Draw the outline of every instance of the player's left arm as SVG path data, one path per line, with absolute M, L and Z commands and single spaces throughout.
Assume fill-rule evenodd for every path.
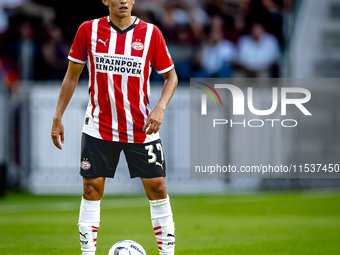
M 163 74 L 164 80 L 164 85 L 162 91 L 161 96 L 157 104 L 153 110 L 150 113 L 148 117 L 145 125 L 142 132 L 146 132 L 147 135 L 151 134 L 156 133 L 158 132 L 161 126 L 163 120 L 163 116 L 166 108 L 170 101 L 174 93 L 178 83 L 177 73 L 176 75 L 175 69 L 172 69 L 172 70 L 168 72 Z

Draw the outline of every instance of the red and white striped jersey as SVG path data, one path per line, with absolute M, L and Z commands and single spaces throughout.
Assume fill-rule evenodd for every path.
M 150 84 L 149 77 L 153 66 L 160 75 L 172 70 L 174 66 L 166 47 L 165 41 L 160 31 L 155 25 L 147 23 L 137 18 L 133 24 L 123 31 L 114 25 L 107 16 L 102 18 L 84 22 L 79 28 L 69 54 L 68 59 L 73 62 L 83 64 L 87 63 L 89 74 L 89 88 L 90 100 L 87 108 L 83 132 L 94 137 L 105 140 L 132 143 L 144 143 L 159 139 L 159 134 L 146 135 L 142 130 L 150 111 L 148 104 L 150 93 Z

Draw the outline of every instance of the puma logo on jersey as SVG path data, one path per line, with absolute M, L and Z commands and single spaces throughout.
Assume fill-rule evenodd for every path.
M 106 48 L 106 43 L 108 40 L 108 39 L 105 41 L 101 40 L 103 39 L 98 39 L 98 43 L 99 42 L 103 43 Z
M 161 166 L 162 170 L 163 169 L 163 165 L 158 162 L 155 162 L 155 164 Z

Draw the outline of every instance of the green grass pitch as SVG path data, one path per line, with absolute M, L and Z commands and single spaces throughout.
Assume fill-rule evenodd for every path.
M 215 254 L 238 255 L 288 255 L 292 254 L 301 255 L 340 255 L 340 191 L 315 191 L 313 192 L 278 193 L 267 192 L 244 195 L 177 196 L 170 195 L 174 216 L 176 231 L 176 255 L 211 255 Z M 57 254 L 62 255 L 81 254 L 77 224 L 80 197 L 42 196 L 35 196 L 27 194 L 10 194 L 6 197 L 0 199 L 0 255 L 7 255 L 41 255 Z M 120 240 L 129 239 L 139 242 L 145 249 L 148 255 L 154 255 L 158 254 L 156 242 L 151 224 L 148 201 L 145 196 L 104 196 L 102 201 L 101 226 L 98 234 L 97 255 L 105 255 L 113 244 Z

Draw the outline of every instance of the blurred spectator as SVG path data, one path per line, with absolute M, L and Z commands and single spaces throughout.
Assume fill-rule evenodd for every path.
M 35 34 L 34 29 L 32 24 L 28 22 L 24 22 L 19 26 L 18 31 L 18 36 L 16 36 L 15 40 L 10 42 L 8 47 L 7 54 L 14 61 L 13 65 L 17 71 L 18 77 L 22 80 L 32 80 L 34 77 L 34 73 L 36 52 L 37 44 L 35 40 Z
M 191 30 L 189 26 L 178 28 L 176 43 L 171 43 L 168 45 L 169 51 L 174 62 L 176 66 L 176 71 L 179 79 L 189 79 L 190 77 L 192 65 L 192 59 L 195 52 L 195 48 L 191 42 L 193 35 Z M 162 77 L 159 78 L 162 79 Z
M 204 35 L 204 28 L 206 28 L 209 24 L 209 17 L 206 12 L 199 3 L 199 1 L 197 0 L 186 0 L 186 10 L 188 14 L 189 18 L 189 23 L 192 31 L 194 35 L 197 40 L 203 40 L 202 36 Z
M 18 44 L 18 48 L 19 54 L 18 53 L 19 60 L 18 58 L 19 68 L 19 77 L 23 80 L 29 80 L 33 79 L 34 71 L 34 61 L 35 51 L 36 45 L 34 37 L 34 33 L 33 26 L 28 22 L 24 22 L 20 27 L 20 36 Z
M 47 34 L 48 38 L 42 46 L 42 52 L 44 60 L 47 65 L 48 71 L 47 69 L 49 79 L 63 79 L 68 62 L 67 57 L 70 49 L 70 45 L 65 43 L 63 38 L 63 34 L 61 28 L 56 25 L 52 25 L 47 28 Z
M 4 60 L 0 57 L 0 81 L 3 81 L 9 88 L 12 95 L 18 95 L 19 81 L 17 74 L 8 66 Z
M 34 26 L 41 25 L 46 25 L 51 23 L 55 17 L 55 12 L 53 8 L 34 3 L 33 1 L 27 0 L 0 0 L 0 55 L 8 67 L 16 73 L 19 79 L 28 80 L 36 78 L 34 73 L 35 63 L 41 46 L 37 43 L 35 30 Z
M 269 69 L 274 70 L 278 57 L 273 60 L 269 60 L 270 56 L 275 55 L 277 50 L 275 40 L 280 42 L 281 50 L 284 42 L 282 25 L 283 13 L 292 9 L 292 0 L 139 0 L 135 2 L 134 14 L 147 22 L 155 23 L 161 30 L 168 43 L 169 50 L 175 63 L 179 78 L 185 80 L 198 75 L 204 77 L 231 76 L 231 65 L 235 59 L 236 54 L 234 44 L 239 45 L 241 65 L 248 75 L 258 75 L 259 70 L 268 70 L 267 65 L 270 65 Z M 106 7 L 100 1 L 83 0 L 82 3 L 91 7 L 80 12 L 74 12 L 73 8 L 64 8 L 70 3 L 65 0 L 49 2 L 42 0 L 0 0 L 0 54 L 10 68 L 15 71 L 20 79 L 62 79 L 64 71 L 67 67 L 67 56 L 70 45 L 81 22 L 109 14 Z M 262 23 L 267 33 L 262 30 L 257 37 L 252 30 L 251 35 L 244 36 L 255 23 Z M 258 52 L 258 49 L 262 49 L 263 45 L 271 45 L 272 49 L 263 53 Z M 249 59 L 249 55 L 254 52 L 258 54 L 257 58 Z M 74 22 L 70 22 L 64 16 L 72 16 Z M 48 40 L 43 37 L 43 31 L 47 31 Z M 152 79 L 160 79 L 153 72 Z M 256 61 L 262 65 L 255 69 Z
M 137 16 L 138 17 L 142 20 L 155 24 L 158 26 L 160 26 L 162 18 L 163 18 L 165 10 L 165 0 L 139 0 L 135 2 L 133 10 L 133 15 Z
M 245 33 L 246 29 L 246 24 L 244 16 L 240 15 L 236 15 L 234 18 L 233 25 L 231 28 L 226 31 L 226 39 L 236 44 L 239 38 Z
M 167 3 L 162 21 L 162 27 L 163 33 L 165 38 L 168 43 L 175 42 L 176 42 L 176 34 L 179 27 L 184 27 L 189 25 L 189 19 L 187 13 L 182 9 L 175 5 L 176 4 Z
M 203 46 L 202 53 L 201 63 L 202 67 L 207 73 L 209 77 L 230 77 L 231 73 L 231 63 L 235 61 L 237 53 L 234 45 L 230 41 L 223 39 L 223 29 L 222 22 L 219 16 L 212 17 L 211 25 L 208 36 L 208 43 Z
M 273 34 L 277 38 L 282 48 L 284 42 L 283 37 L 283 19 L 281 10 L 284 8 L 284 2 L 281 0 L 253 0 L 251 4 L 251 12 L 248 18 L 248 22 L 251 24 L 256 23 L 261 23 L 269 33 Z
M 0 0 L 0 55 L 3 55 L 3 50 L 6 38 L 6 33 L 8 32 L 9 24 L 9 18 L 6 10 L 14 9 L 17 8 L 22 5 L 25 1 L 26 0 Z
M 27 0 L 0 0 L 0 35 L 6 32 L 9 26 L 9 18 L 7 12 L 8 10 L 15 9 L 23 5 L 26 1 Z
M 36 4 L 28 0 L 0 0 L 0 34 L 6 32 L 9 26 L 9 13 L 14 11 L 15 12 L 20 12 L 27 16 L 39 17 L 42 18 L 44 24 L 48 24 L 52 22 L 55 17 L 55 13 L 52 8 Z
M 209 15 L 213 16 L 214 15 L 219 15 L 222 19 L 224 21 L 224 25 L 227 30 L 228 30 L 232 29 L 235 23 L 235 17 L 240 16 L 244 17 L 249 15 L 250 9 L 250 4 L 251 0 L 214 0 L 210 1 L 207 1 L 207 5 L 206 7 Z
M 238 44 L 239 52 L 239 64 L 243 67 L 246 72 L 248 77 L 271 76 L 275 76 L 269 73 L 278 64 L 280 53 L 278 41 L 274 36 L 267 33 L 262 25 L 258 23 L 254 23 L 251 28 L 250 35 L 245 35 L 241 37 Z
M 108 7 L 104 5 L 101 0 L 82 0 L 81 2 L 77 1 L 63 0 L 54 1 L 38 0 L 34 0 L 34 2 L 43 5 L 47 5 L 54 10 L 57 15 L 56 16 L 52 23 L 57 25 L 61 28 L 63 32 L 63 36 L 66 42 L 71 43 L 73 42 L 76 33 L 80 25 L 85 21 L 109 15 Z M 137 0 L 136 3 L 140 1 L 146 1 L 144 0 Z M 82 8 L 79 7 L 80 2 Z M 77 8 L 81 8 L 78 11 Z
M 197 44 L 202 38 L 204 28 L 209 24 L 209 19 L 207 14 L 197 0 L 185 0 L 179 1 L 169 1 L 166 5 L 164 15 L 162 18 L 162 26 L 166 40 L 171 42 L 176 40 L 175 34 L 176 35 L 178 28 L 185 27 L 189 27 L 194 36 L 192 43 Z

